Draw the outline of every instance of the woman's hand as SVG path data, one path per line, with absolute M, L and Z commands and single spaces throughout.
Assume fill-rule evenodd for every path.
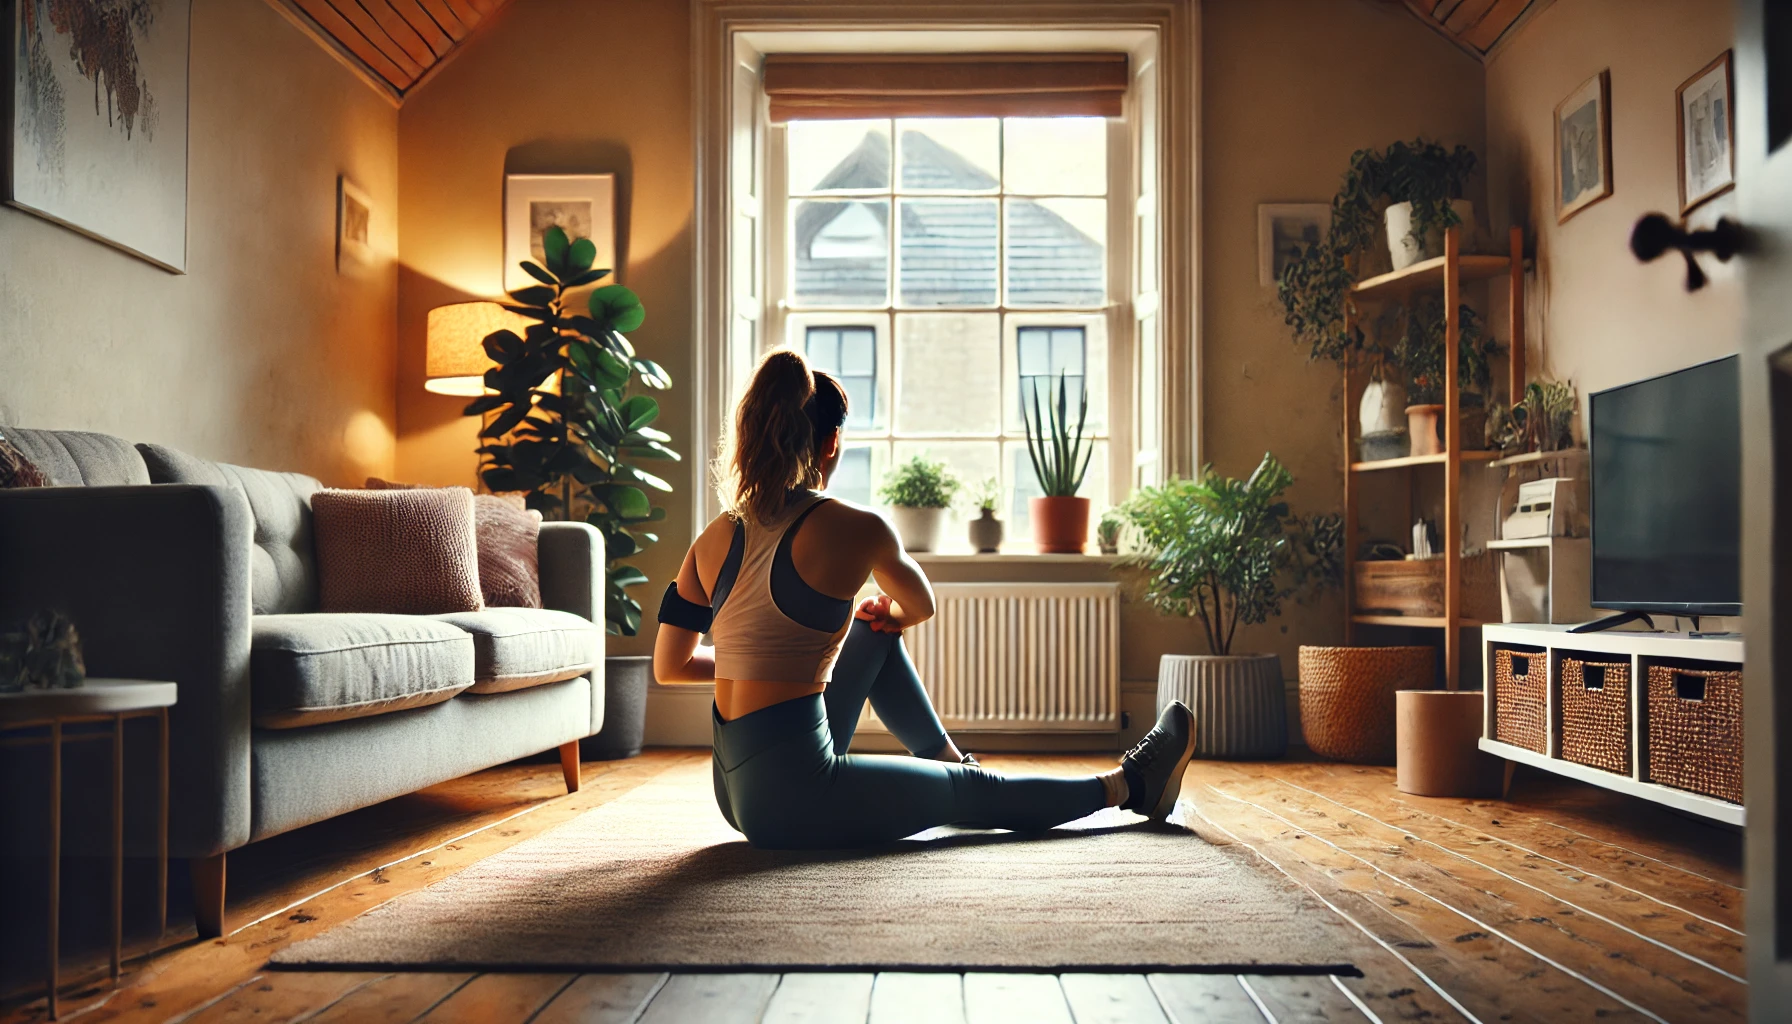
M 874 631 L 900 634 L 903 628 L 893 618 L 893 601 L 888 595 L 879 594 L 862 601 L 854 613 L 854 618 L 866 621 Z

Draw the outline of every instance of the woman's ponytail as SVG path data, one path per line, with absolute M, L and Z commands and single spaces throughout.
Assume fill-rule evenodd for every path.
M 783 509 L 790 489 L 819 484 L 814 427 L 806 410 L 815 391 L 815 379 L 802 355 L 792 350 L 774 350 L 763 358 L 737 408 L 733 430 L 733 450 L 728 469 L 733 493 L 723 497 L 734 513 L 762 524 L 776 519 Z

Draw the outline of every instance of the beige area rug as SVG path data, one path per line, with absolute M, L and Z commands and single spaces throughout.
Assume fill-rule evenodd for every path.
M 1333 912 L 1242 847 L 1216 847 L 1182 828 L 1148 823 L 1128 812 L 1106 811 L 1042 835 L 938 830 L 875 850 L 806 852 L 755 850 L 727 826 L 714 805 L 708 764 L 673 768 L 620 798 L 273 957 L 276 966 L 309 969 L 520 970 L 737 970 L 954 968 L 960 970 L 1172 970 L 1348 973 L 1368 941 Z

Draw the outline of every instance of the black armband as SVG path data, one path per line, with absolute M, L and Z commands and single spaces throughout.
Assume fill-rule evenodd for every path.
M 679 594 L 676 581 L 668 586 L 658 613 L 658 621 L 662 624 L 675 626 L 701 634 L 708 633 L 712 625 L 713 613 L 711 608 L 688 601 Z

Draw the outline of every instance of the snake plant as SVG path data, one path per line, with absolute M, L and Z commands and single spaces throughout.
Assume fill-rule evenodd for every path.
M 1044 412 L 1040 408 L 1038 388 L 1032 389 L 1030 410 L 1023 406 L 1023 416 L 1029 455 L 1044 497 L 1074 497 L 1082 485 L 1094 445 L 1083 433 L 1088 403 L 1087 392 L 1080 389 L 1079 407 L 1074 430 L 1069 428 L 1067 383 L 1065 374 L 1059 373 L 1054 403 L 1048 398 Z

